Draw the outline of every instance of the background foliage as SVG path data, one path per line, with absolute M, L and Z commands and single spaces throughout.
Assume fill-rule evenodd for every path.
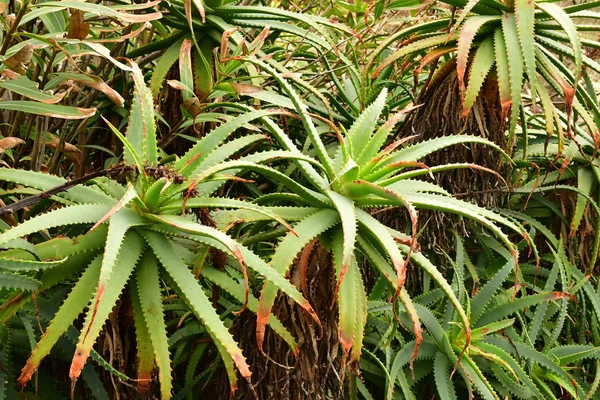
M 0 0 L 0 355 L 0 399 L 135 398 L 436 399 L 485 398 L 600 399 L 600 285 L 598 281 L 600 146 L 598 1 L 570 2 L 531 0 L 224 1 L 220 0 L 88 1 Z

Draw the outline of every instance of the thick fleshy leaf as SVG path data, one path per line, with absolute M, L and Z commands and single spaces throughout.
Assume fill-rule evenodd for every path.
M 353 124 L 349 130 L 347 136 L 350 140 L 353 158 L 357 160 L 360 156 L 370 140 L 372 135 L 376 128 L 380 116 L 383 109 L 386 104 L 387 90 L 383 89 L 372 104 L 363 111 Z
M 357 230 L 357 224 L 354 204 L 352 200 L 333 191 L 329 191 L 328 194 L 339 214 L 343 231 L 343 248 L 341 258 L 341 268 L 338 277 L 336 292 L 336 296 L 340 289 L 351 262 L 353 256 L 355 246 Z
M 287 273 L 292 263 L 301 250 L 313 239 L 339 222 L 340 215 L 334 210 L 325 209 L 311 215 L 294 226 L 294 234 L 290 232 L 286 236 L 278 246 L 271 260 L 270 265 L 282 275 Z M 266 282 L 262 288 L 257 315 L 257 340 L 259 348 L 262 348 L 262 342 L 264 338 L 264 331 L 278 291 L 277 287 L 271 283 Z
M 522 51 L 520 46 L 516 21 L 514 14 L 504 14 L 502 18 L 502 30 L 504 37 L 506 47 L 508 64 L 510 76 L 512 109 L 511 107 L 510 124 L 509 146 L 514 146 L 514 137 L 520 107 L 516 106 L 520 103 L 523 82 L 524 64 Z
M 71 292 L 61 306 L 42 336 L 22 370 L 18 380 L 20 386 L 25 386 L 39 366 L 42 360 L 46 357 L 57 342 L 88 304 L 93 295 L 100 272 L 101 261 L 101 257 L 96 257 L 88 267 L 73 288 Z
M 149 335 L 159 372 L 160 390 L 162 399 L 171 399 L 172 381 L 171 366 L 168 341 L 166 330 L 160 285 L 158 267 L 156 258 L 151 254 L 145 254 L 140 261 L 135 274 L 136 278 L 137 288 L 143 319 Z
M 561 7 L 554 3 L 536 2 L 535 4 L 537 8 L 548 14 L 552 18 L 561 26 L 569 38 L 572 48 L 575 53 L 575 66 L 576 70 L 575 75 L 575 86 L 581 75 L 582 67 L 582 49 L 580 39 L 576 28 L 568 15 Z
M 472 62 L 469 74 L 469 79 L 467 89 L 465 93 L 462 114 L 464 116 L 468 115 L 475 102 L 483 84 L 495 62 L 493 38 L 488 37 L 479 46 Z
M 143 241 L 135 232 L 129 232 L 123 243 L 123 247 L 128 251 L 121 252 L 116 262 L 116 268 L 102 291 L 98 290 L 95 295 L 90 304 L 71 365 L 69 376 L 73 383 L 77 380 L 89 356 L 91 350 L 106 321 L 128 280 L 142 252 L 144 246 Z
M 179 289 L 194 315 L 205 325 L 206 329 L 210 331 L 214 339 L 220 343 L 233 360 L 243 377 L 248 378 L 251 374 L 249 367 L 239 347 L 219 317 L 212 305 L 210 300 L 199 285 L 192 272 L 176 253 L 172 245 L 166 237 L 158 233 L 146 231 L 142 234 L 147 241 L 165 270 Z
M 472 44 L 475 37 L 480 28 L 485 24 L 492 21 L 497 21 L 501 18 L 497 16 L 476 16 L 468 19 L 460 31 L 457 43 L 457 47 L 456 66 L 461 94 L 464 92 L 464 80 Z
M 126 136 L 136 152 L 145 162 L 151 166 L 157 165 L 158 160 L 157 152 L 156 129 L 153 98 L 149 88 L 146 86 L 142 72 L 135 62 L 130 61 L 134 83 L 134 92 L 127 130 Z M 126 162 L 133 163 L 131 156 L 126 151 L 125 156 Z
M 535 19 L 534 15 L 535 11 L 535 0 L 514 0 L 516 22 L 524 61 L 524 62 L 531 90 L 531 97 L 535 105 L 536 97 L 536 90 L 537 86 L 536 81 L 535 43 Z

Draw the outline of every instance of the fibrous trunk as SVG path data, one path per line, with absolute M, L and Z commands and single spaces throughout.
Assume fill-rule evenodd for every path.
M 235 323 L 232 330 L 251 366 L 252 374 L 252 383 L 256 396 L 246 382 L 242 382 L 234 398 L 239 400 L 262 399 L 299 400 L 320 400 L 344 398 L 344 383 L 340 384 L 341 377 L 337 331 L 337 309 L 331 307 L 335 290 L 335 277 L 330 255 L 322 246 L 316 245 L 305 266 L 296 261 L 290 273 L 290 278 L 311 304 L 318 314 L 322 324 L 322 332 L 310 317 L 296 304 L 280 294 L 274 308 L 274 313 L 298 341 L 299 351 L 297 359 L 287 344 L 276 334 L 268 328 L 263 345 L 264 355 L 257 349 L 255 333 L 256 315 L 246 311 Z M 223 394 L 223 399 L 229 399 L 226 379 L 223 374 L 218 392 Z

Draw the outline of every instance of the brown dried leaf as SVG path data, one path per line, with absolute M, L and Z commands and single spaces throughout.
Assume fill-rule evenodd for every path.
M 3 13 L 8 8 L 10 1 L 11 0 L 0 0 L 0 13 Z
M 99 39 L 93 41 L 96 43 L 118 43 L 123 42 L 130 39 L 138 36 L 148 29 L 151 24 L 147 22 L 140 25 L 140 27 L 126 35 L 121 35 L 116 37 L 104 39 Z M 119 26 L 113 30 L 106 30 L 109 31 L 122 31 L 124 28 Z
M 0 74 L 4 77 L 5 77 L 10 80 L 19 78 L 20 76 L 20 75 L 8 69 L 5 69 L 0 72 Z
M 234 89 L 239 95 L 250 95 L 258 93 L 262 91 L 263 91 L 263 89 L 257 86 L 249 84 L 239 83 L 231 83 L 231 85 Z
M 177 90 L 184 91 L 189 89 L 187 88 L 180 82 L 176 80 L 167 80 L 167 84 L 173 88 Z
M 118 106 L 122 107 L 124 104 L 124 99 L 117 91 L 112 88 L 105 82 L 100 78 L 95 76 L 83 74 L 68 74 L 69 80 L 82 84 L 97 90 L 103 93 L 112 101 Z
M 13 71 L 23 75 L 26 73 L 28 65 L 32 57 L 33 53 L 33 47 L 29 42 L 25 46 L 12 56 L 2 62 L 9 68 Z
M 14 137 L 5 137 L 7 138 L 0 139 L 0 154 L 1 154 L 8 149 L 11 149 L 21 144 L 25 143 L 22 139 Z
M 237 28 L 231 28 L 233 29 L 226 30 L 223 32 L 221 40 L 220 49 L 220 56 L 221 62 L 227 60 L 228 50 L 229 37 L 233 35 L 237 30 Z M 244 43 L 243 41 L 242 44 Z
M 185 101 L 184 101 L 182 105 L 183 109 L 190 113 L 194 118 L 201 113 L 202 108 L 201 105 L 200 101 L 196 97 L 192 97 Z
M 90 24 L 84 21 L 84 15 L 83 11 L 76 9 L 72 9 L 68 24 L 68 32 L 67 37 L 73 39 L 77 39 L 82 40 L 86 38 L 90 30 Z
M 13 12 L 5 17 L 5 21 L 6 25 L 9 29 L 11 28 L 16 19 L 16 16 Z
M 46 145 L 51 148 L 56 149 L 58 148 L 59 140 L 59 138 L 53 135 L 47 135 L 46 140 Z M 62 151 L 66 153 L 70 152 L 81 153 L 81 150 L 76 146 L 66 142 L 64 143 L 63 144 L 63 149 Z

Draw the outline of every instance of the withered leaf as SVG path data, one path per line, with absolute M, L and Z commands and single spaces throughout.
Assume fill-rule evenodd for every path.
M 82 153 L 80 149 L 74 145 L 64 141 L 62 151 L 66 159 L 75 164 L 81 165 L 80 155 Z M 46 137 L 46 146 L 47 146 L 56 150 L 58 147 L 59 142 L 59 138 L 53 135 L 48 134 Z
M 7 149 L 11 149 L 21 144 L 22 144 L 26 143 L 21 139 L 16 137 L 5 137 L 7 138 L 0 139 L 0 154 L 4 153 Z
M 241 83 L 231 83 L 231 85 L 234 89 L 239 95 L 250 95 L 258 93 L 262 91 L 263 91 L 263 89 L 257 86 L 249 84 Z
M 8 8 L 10 1 L 11 0 L 0 0 L 0 13 L 3 13 Z
M 51 148 L 56 149 L 57 149 L 59 142 L 59 138 L 53 135 L 48 134 L 46 138 L 46 145 Z M 81 150 L 76 146 L 72 144 L 65 142 L 63 144 L 63 149 L 62 151 L 66 153 L 70 152 L 81 153 Z
M 202 109 L 200 101 L 196 97 L 192 97 L 182 103 L 182 108 L 188 112 L 194 117 L 195 117 L 201 113 L 201 109 Z
M 16 53 L 10 57 L 4 60 L 3 62 L 9 69 L 22 75 L 26 74 L 28 64 L 31 60 L 33 53 L 33 47 L 29 42 L 25 46 Z
M 71 14 L 69 18 L 68 29 L 68 33 L 67 37 L 73 39 L 77 39 L 82 40 L 86 38 L 90 30 L 90 24 L 84 21 L 84 15 L 83 11 L 76 9 L 72 9 Z
M 97 90 L 103 93 L 112 101 L 118 106 L 124 106 L 124 99 L 117 91 L 112 88 L 105 82 L 101 78 L 91 75 L 80 73 L 61 73 L 60 75 L 67 77 L 71 81 L 82 84 Z

